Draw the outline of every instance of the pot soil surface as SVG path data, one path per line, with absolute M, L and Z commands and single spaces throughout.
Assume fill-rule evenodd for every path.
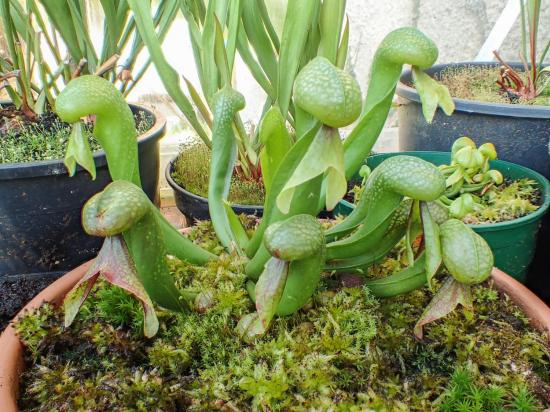
M 365 288 L 355 287 L 326 275 L 311 303 L 294 315 L 274 321 L 268 334 L 253 344 L 244 344 L 233 331 L 240 317 L 254 310 L 245 290 L 244 262 L 236 256 L 222 254 L 220 260 L 204 268 L 171 259 L 172 271 L 179 287 L 212 293 L 203 301 L 203 313 L 179 314 L 158 310 L 160 329 L 157 337 L 147 340 L 142 335 L 142 316 L 139 304 L 119 289 L 100 282 L 70 328 L 63 328 L 62 313 L 48 305 L 22 319 L 16 327 L 27 348 L 25 353 L 27 370 L 21 378 L 21 410 L 69 410 L 83 408 L 97 410 L 311 410 L 430 410 L 508 410 L 535 411 L 550 406 L 550 345 L 543 335 L 531 328 L 523 313 L 504 295 L 498 293 L 490 282 L 474 287 L 474 311 L 458 309 L 442 320 L 426 326 L 424 341 L 414 339 L 413 327 L 433 294 L 426 287 L 401 297 L 377 300 Z M 202 246 L 218 254 L 223 250 L 212 234 L 209 222 L 202 222 L 187 235 Z M 397 248 L 390 256 L 369 270 L 369 276 L 383 276 L 403 266 L 406 260 L 403 248 Z
M 490 103 L 511 104 L 541 105 L 550 106 L 550 87 L 547 87 L 540 95 L 533 99 L 528 100 L 522 99 L 500 90 L 500 86 L 496 82 L 499 77 L 500 67 L 480 66 L 467 66 L 465 67 L 448 67 L 440 73 L 435 76 L 437 80 L 448 88 L 452 97 L 456 98 L 486 102 Z M 527 76 L 524 71 L 519 71 L 520 75 L 527 81 Z
M 47 112 L 30 120 L 12 106 L 0 108 L 0 163 L 13 163 L 60 159 L 64 157 L 67 144 L 71 131 L 70 125 L 61 121 L 55 113 Z M 149 130 L 153 124 L 153 117 L 145 111 L 137 111 L 134 115 L 138 136 Z M 93 123 L 92 118 L 85 122 L 84 131 L 88 138 L 92 151 L 100 150 L 100 146 L 92 135 Z
M 172 177 L 176 183 L 190 192 L 196 195 L 206 198 L 208 197 L 208 185 L 211 156 L 210 149 L 200 142 L 193 141 L 182 146 L 180 153 L 174 163 L 174 169 Z M 248 179 L 236 168 L 232 178 L 228 199 L 232 204 L 249 205 L 263 205 L 265 196 L 265 190 L 261 178 L 257 179 Z

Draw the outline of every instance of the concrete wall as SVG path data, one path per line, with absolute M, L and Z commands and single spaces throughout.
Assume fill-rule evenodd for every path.
M 439 63 L 471 60 L 475 57 L 507 2 L 507 0 L 394 0 L 387 1 L 367 0 L 348 0 L 346 10 L 350 20 L 350 52 L 348 62 L 348 69 L 353 72 L 363 87 L 367 84 L 371 60 L 378 44 L 388 32 L 401 26 L 414 26 L 421 30 L 435 41 L 439 49 Z M 519 20 L 510 31 L 501 49 L 502 56 L 507 59 L 518 60 L 520 37 Z M 543 1 L 541 16 L 540 42 L 550 39 L 550 7 Z

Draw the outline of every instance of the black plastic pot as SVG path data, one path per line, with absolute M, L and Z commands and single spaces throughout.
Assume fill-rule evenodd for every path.
M 441 110 L 437 111 L 432 124 L 428 124 L 423 117 L 418 93 L 411 86 L 411 70 L 403 73 L 397 88 L 400 105 L 398 111 L 399 133 L 399 147 L 401 151 L 448 151 L 455 139 L 461 136 L 468 136 L 478 144 L 489 142 L 494 143 L 500 159 L 523 165 L 538 172 L 550 180 L 550 155 L 549 151 L 550 131 L 550 106 L 495 104 L 454 98 L 456 108 L 453 116 L 446 116 Z M 498 66 L 497 62 L 466 62 L 462 63 L 437 65 L 427 70 L 428 74 L 436 76 L 447 68 L 458 68 L 468 66 Z M 519 69 L 523 66 L 511 65 Z
M 26 274 L 68 270 L 93 257 L 100 247 L 102 239 L 86 235 L 81 227 L 81 208 L 91 196 L 104 188 L 110 181 L 104 151 L 99 151 L 94 156 L 98 176 L 94 182 L 87 172 L 78 167 L 74 177 L 69 177 L 62 160 L 43 161 L 24 163 L 0 164 L 0 277 Z M 139 137 L 138 143 L 140 171 L 144 189 L 151 200 L 157 203 L 158 197 L 159 165 L 159 140 L 164 134 L 166 121 L 162 116 L 142 106 L 132 105 L 132 111 L 145 111 L 154 118 L 154 125 L 149 131 Z
M 172 175 L 176 158 L 175 158 L 170 161 L 165 170 L 165 176 L 168 183 L 171 187 L 173 189 L 177 208 L 188 218 L 192 220 L 209 220 L 210 217 L 207 198 L 200 196 L 186 190 L 175 182 L 171 175 Z M 238 214 L 254 215 L 260 217 L 263 215 L 263 206 L 245 205 L 235 204 L 231 208 Z

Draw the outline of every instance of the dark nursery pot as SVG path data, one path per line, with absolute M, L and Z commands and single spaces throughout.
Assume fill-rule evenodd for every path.
M 411 71 L 404 71 L 396 91 L 399 98 L 398 120 L 399 126 L 399 148 L 403 151 L 448 151 L 457 137 L 468 136 L 478 145 L 491 141 L 495 146 L 500 159 L 525 166 L 550 179 L 550 154 L 548 149 L 550 138 L 550 106 L 510 104 L 499 104 L 461 99 L 453 99 L 456 107 L 452 116 L 446 116 L 441 110 L 437 110 L 432 123 L 428 124 L 423 117 L 419 94 L 412 86 Z M 432 76 L 437 76 L 446 69 L 472 66 L 499 67 L 497 62 L 465 62 L 463 63 L 436 65 L 425 71 Z M 521 64 L 511 64 L 515 68 L 523 68 Z
M 17 402 L 20 379 L 25 367 L 23 356 L 23 346 L 16 333 L 15 329 L 10 325 L 0 334 L 0 394 L 0 402 L 2 412 L 18 412 Z M 497 268 L 493 268 L 491 278 L 496 288 L 502 293 L 506 293 L 517 306 L 522 310 L 533 326 L 542 332 L 550 339 L 550 308 L 535 295 L 524 286 Z M 45 302 L 49 302 L 59 305 L 65 295 L 81 278 L 85 273 L 91 262 L 87 262 L 63 276 L 44 290 L 27 304 L 17 317 L 23 315 L 25 311 L 37 308 Z
M 41 279 L 55 280 L 55 272 L 64 272 L 93 257 L 99 249 L 102 239 L 85 234 L 81 226 L 81 210 L 85 202 L 93 195 L 104 188 L 110 180 L 104 151 L 93 154 L 98 176 L 94 181 L 86 171 L 79 167 L 73 177 L 69 177 L 62 159 L 36 162 L 4 164 L 0 165 L 0 291 L 7 290 L 6 285 L 11 285 L 19 279 L 24 283 L 37 282 Z M 158 202 L 159 162 L 159 140 L 164 135 L 166 120 L 160 115 L 145 107 L 132 105 L 133 112 L 143 111 L 152 117 L 154 123 L 151 129 L 138 137 L 138 146 L 140 169 L 144 190 L 152 201 Z M 8 313 L 10 309 L 0 307 L 0 316 L 13 316 L 14 312 Z M 45 284 L 39 283 L 35 292 L 43 288 Z M 27 300 L 33 296 L 20 297 Z
M 503 222 L 486 224 L 470 225 L 473 230 L 485 239 L 493 251 L 495 258 L 495 266 L 504 271 L 521 282 L 525 282 L 528 268 L 534 256 L 538 231 L 542 224 L 542 220 L 550 205 L 550 184 L 547 179 L 540 174 L 525 167 L 513 163 L 500 160 L 490 161 L 491 168 L 498 170 L 507 178 L 515 180 L 522 178 L 528 178 L 535 181 L 542 195 L 542 203 L 536 211 L 520 218 Z M 373 169 L 386 159 L 398 155 L 407 155 L 419 157 L 436 165 L 450 164 L 450 152 L 438 152 L 418 151 L 416 152 L 401 152 L 377 154 L 369 157 L 366 161 L 367 165 Z M 335 210 L 335 214 L 349 214 L 355 206 L 348 201 L 341 201 Z
M 165 170 L 165 177 L 168 183 L 174 191 L 174 195 L 177 208 L 187 217 L 192 220 L 210 220 L 208 202 L 207 198 L 197 195 L 187 190 L 174 181 L 172 174 L 174 170 L 174 164 L 177 157 L 170 161 Z M 254 215 L 260 217 L 263 215 L 263 206 L 245 205 L 236 204 L 231 206 L 236 214 Z

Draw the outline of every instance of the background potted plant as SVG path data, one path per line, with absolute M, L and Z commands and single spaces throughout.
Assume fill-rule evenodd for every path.
M 438 111 L 430 125 L 421 118 L 420 98 L 414 85 L 414 74 L 410 71 L 405 71 L 397 88 L 400 104 L 398 112 L 400 150 L 409 151 L 435 150 L 446 151 L 455 139 L 463 135 L 472 137 L 476 144 L 493 142 L 499 153 L 500 159 L 522 165 L 537 172 L 550 179 L 550 155 L 548 151 L 550 121 L 549 72 L 544 63 L 550 44 L 550 39 L 538 39 L 542 0 L 521 1 L 521 22 L 522 43 L 519 48 L 519 63 L 505 63 L 496 52 L 497 62 L 468 62 L 437 65 L 426 71 L 450 88 L 456 107 L 453 117 L 448 118 Z M 546 215 L 540 233 L 535 256 L 527 277 L 527 284 L 549 303 L 550 301 L 550 288 L 545 280 L 547 271 L 545 254 L 550 242 L 550 218 Z
M 261 215 L 263 200 L 269 190 L 264 184 L 271 181 L 277 164 L 269 164 L 268 152 L 284 153 L 302 131 L 288 131 L 286 127 L 278 128 L 281 118 L 294 126 L 299 116 L 309 117 L 295 106 L 291 98 L 293 81 L 298 71 L 316 56 L 325 56 L 342 69 L 345 65 L 349 35 L 348 25 L 344 23 L 345 1 L 310 2 L 288 6 L 296 16 L 293 25 L 302 26 L 295 31 L 296 38 L 294 47 L 282 48 L 281 44 L 289 32 L 283 32 L 281 39 L 275 29 L 264 2 L 242 1 L 236 6 L 223 2 L 218 5 L 208 4 L 202 0 L 183 4 L 181 9 L 189 28 L 195 63 L 200 83 L 198 87 L 184 77 L 186 91 L 180 87 L 180 80 L 175 71 L 168 63 L 152 28 L 139 21 L 151 13 L 146 7 L 131 6 L 138 19 L 138 27 L 166 89 L 201 140 L 184 146 L 181 153 L 166 168 L 166 179 L 174 190 L 177 206 L 184 214 L 193 218 L 204 219 L 209 217 L 207 193 L 212 129 L 213 97 L 224 76 L 234 77 L 235 55 L 239 55 L 266 96 L 260 121 L 246 126 L 239 113 L 235 125 L 238 135 L 237 159 L 230 190 L 231 203 L 236 212 Z M 227 31 L 227 45 L 228 73 L 223 73 L 215 58 L 214 38 L 219 29 Z M 298 59 L 297 50 L 303 53 Z M 305 10 L 305 16 L 298 17 Z
M 499 62 L 470 62 L 436 65 L 426 72 L 448 85 L 455 102 L 455 112 L 451 118 L 443 117 L 441 113 L 436 113 L 432 123 L 427 123 L 421 118 L 420 97 L 414 87 L 417 80 L 411 70 L 404 72 L 397 89 L 400 104 L 399 111 L 399 145 L 401 150 L 448 150 L 454 140 L 461 136 L 470 136 L 478 144 L 492 142 L 498 150 L 500 159 L 526 166 L 550 179 L 550 155 L 547 150 L 550 119 L 550 84 L 549 69 L 543 66 L 550 46 L 550 39 L 543 41 L 540 48 L 537 38 L 542 0 L 529 0 L 521 3 L 521 26 L 523 43 L 519 52 L 520 62 L 508 64 L 502 60 L 498 52 L 494 52 Z
M 521 282 L 525 282 L 527 271 L 535 253 L 537 235 L 550 205 L 550 185 L 545 177 L 525 167 L 501 160 L 496 160 L 496 152 L 492 143 L 486 143 L 477 149 L 474 142 L 466 136 L 454 141 L 451 152 L 419 151 L 375 154 L 367 158 L 365 164 L 374 170 L 383 160 L 404 154 L 418 157 L 439 166 L 445 175 L 447 190 L 437 203 L 454 218 L 461 219 L 488 242 L 495 256 L 495 265 Z M 343 199 L 336 209 L 335 214 L 350 214 L 362 193 L 356 188 L 352 191 L 356 193 L 354 203 Z
M 71 132 L 70 126 L 58 119 L 54 112 L 56 96 L 71 79 L 84 74 L 94 74 L 112 81 L 125 96 L 135 87 L 150 64 L 150 59 L 135 67 L 138 54 L 143 50 L 143 43 L 136 29 L 132 14 L 125 1 L 102 2 L 104 40 L 97 49 L 91 40 L 87 4 L 76 1 L 44 2 L 7 0 L 0 3 L 0 14 L 6 50 L 0 57 L 0 76 L 2 88 L 9 100 L 0 105 L 0 198 L 0 286 L 7 296 L 0 308 L 0 316 L 10 319 L 17 308 L 62 272 L 92 257 L 101 245 L 97 240 L 85 234 L 80 225 L 80 211 L 86 199 L 110 182 L 104 151 L 94 153 L 96 169 L 92 180 L 81 167 L 75 168 L 75 160 L 82 150 L 73 134 L 78 132 L 90 136 L 94 119 L 90 118 L 82 129 Z M 165 119 L 144 106 L 132 105 L 140 136 L 138 140 L 141 173 L 146 193 L 156 202 L 158 194 L 159 140 L 164 134 Z M 169 2 L 161 2 L 155 12 L 154 24 L 160 39 L 164 37 L 174 17 L 175 5 Z M 70 148 L 65 159 L 69 173 L 63 164 L 63 151 L 68 140 Z M 100 150 L 98 144 L 92 139 L 92 150 Z M 121 53 L 127 55 L 123 63 L 119 63 Z
M 63 302 L 65 327 L 79 321 L 78 312 L 99 278 L 123 289 L 124 300 L 141 306 L 138 328 L 149 338 L 164 332 L 180 337 L 176 324 L 186 327 L 190 337 L 200 335 L 214 345 L 202 345 L 197 341 L 187 341 L 200 352 L 207 346 L 216 346 L 215 353 L 230 354 L 237 363 L 248 347 L 239 340 L 258 342 L 278 325 L 287 323 L 282 317 L 291 316 L 309 339 L 314 322 L 299 322 L 298 311 L 307 309 L 324 271 L 334 272 L 369 265 L 376 253 L 388 254 L 403 237 L 406 265 L 397 267 L 393 274 L 364 282 L 368 296 L 388 297 L 406 293 L 427 284 L 434 288 L 433 302 L 426 307 L 414 305 L 419 317 L 413 332 L 421 340 L 426 325 L 449 314 L 458 303 L 471 308 L 471 285 L 484 281 L 492 272 L 493 258 L 487 243 L 460 221 L 439 215 L 429 204 L 445 192 L 445 177 L 433 164 L 407 155 L 386 160 L 369 176 L 362 196 L 369 200 L 336 225 L 326 229 L 315 216 L 324 206 L 332 210 L 347 190 L 346 176 L 354 176 L 372 147 L 385 122 L 403 63 L 427 68 L 436 60 L 437 50 L 433 42 L 413 27 L 391 32 L 381 44 L 375 56 L 369 88 L 364 104 L 357 82 L 334 64 L 335 58 L 317 57 L 311 60 L 290 83 L 293 103 L 305 113 L 294 124 L 298 138 L 279 159 L 276 152 L 267 155 L 278 161 L 264 205 L 264 215 L 259 225 L 244 226 L 227 203 L 228 185 L 232 175 L 238 143 L 235 114 L 245 106 L 244 97 L 232 87 L 228 66 L 228 46 L 219 29 L 214 40 L 215 60 L 223 77 L 213 97 L 212 158 L 209 180 L 209 206 L 213 230 L 194 231 L 196 243 L 178 233 L 144 194 L 137 168 L 137 147 L 132 116 L 123 98 L 110 83 L 94 75 L 75 78 L 59 95 L 56 106 L 59 117 L 76 125 L 84 115 L 96 114 L 95 136 L 106 151 L 113 182 L 86 203 L 82 215 L 86 232 L 106 239 L 97 259 L 65 277 L 57 294 L 68 292 Z M 239 380 L 236 390 L 244 393 L 244 405 L 269 405 L 290 387 L 271 373 L 267 383 L 260 370 Z M 280 50 L 294 49 L 294 68 L 303 52 L 295 49 L 297 36 L 304 28 L 295 19 L 310 21 L 318 1 L 310 1 L 308 7 L 287 10 Z M 6 405 L 13 405 L 13 379 L 17 379 L 16 361 L 18 343 L 11 328 L 1 337 L 11 360 L 1 363 L 0 378 L 11 383 L 0 386 Z M 352 301 L 365 306 L 365 295 L 360 292 L 354 296 L 326 294 L 325 301 L 335 310 L 326 314 L 326 326 L 340 330 L 341 313 L 357 313 Z M 337 359 L 322 353 L 310 359 L 313 375 L 302 377 L 301 397 L 314 400 L 331 386 L 321 375 L 325 369 L 316 359 Z M 131 385 L 108 385 L 108 392 L 116 392 L 115 405 L 151 404 L 139 394 L 135 404 Z M 160 338 L 148 355 L 167 360 L 170 352 L 186 357 L 185 338 L 172 347 Z M 353 349 L 346 335 L 331 341 L 319 340 L 321 346 L 344 355 L 338 361 L 346 361 Z M 210 392 L 195 396 L 197 408 L 223 407 L 232 398 Z M 149 382 L 162 385 L 163 380 L 138 372 L 139 392 L 149 397 Z M 357 316 L 347 329 L 366 338 L 373 330 Z M 170 386 L 170 393 L 152 397 L 157 408 L 161 400 L 173 406 L 180 386 Z M 173 278 L 166 255 L 180 259 L 182 277 Z M 83 331 L 82 336 L 96 338 L 107 337 L 102 326 Z M 343 143 L 337 129 L 358 120 L 356 126 Z M 280 347 L 263 347 L 269 355 L 285 352 L 288 340 Z M 179 360 L 165 369 L 174 376 L 181 376 Z M 103 352 L 92 345 L 101 366 L 109 369 Z M 157 317 L 154 303 L 171 311 L 166 317 Z M 92 404 L 100 399 L 77 395 L 74 401 Z M 151 27 L 151 16 L 143 13 L 137 24 Z M 34 335 L 34 327 L 21 324 L 20 333 Z M 340 40 L 339 34 L 321 32 L 325 40 Z M 347 370 L 343 363 L 326 364 L 331 370 Z M 191 309 L 206 313 L 193 324 Z M 29 321 L 45 327 L 49 315 Z M 146 7 L 148 1 L 130 0 L 131 7 Z M 445 265 L 450 276 L 436 278 Z M 199 369 L 206 367 L 207 359 L 197 358 Z M 263 396 L 267 386 L 280 394 Z M 368 353 L 364 340 L 356 353 Z M 61 402 L 73 402 L 72 396 L 62 395 Z M 441 89 L 434 81 L 428 94 Z M 240 347 L 229 350 L 227 338 Z M 103 301 L 109 309 L 122 307 Z M 324 401 L 328 402 L 338 399 L 334 393 Z M 245 290 L 255 302 L 254 312 Z M 226 376 L 213 368 L 212 376 Z M 285 119 L 279 115 L 279 125 L 285 126 Z M 301 402 L 294 395 L 288 402 Z M 56 387 L 66 389 L 64 380 Z M 126 291 L 136 299 L 128 301 Z M 396 332 L 403 337 L 402 325 Z M 414 340 L 411 324 L 409 337 Z M 266 337 L 268 344 L 277 342 Z M 349 394 L 358 391 L 348 387 Z

